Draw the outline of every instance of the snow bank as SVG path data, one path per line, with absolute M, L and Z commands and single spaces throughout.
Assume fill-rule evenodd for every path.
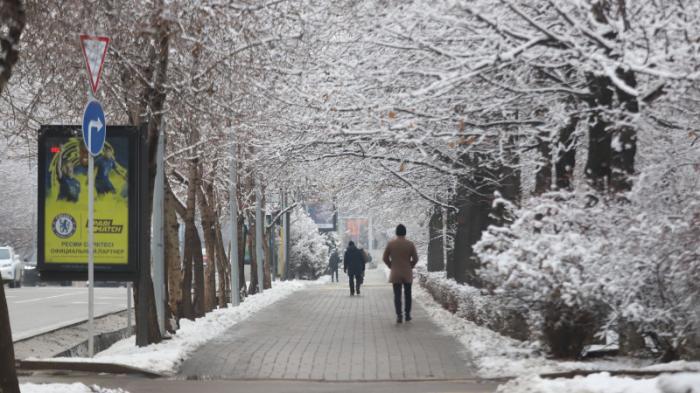
M 24 383 L 20 385 L 20 391 L 23 393 L 129 393 L 121 389 L 106 389 L 95 385 L 87 386 L 81 383 L 65 384 L 44 384 Z
M 536 376 L 521 377 L 498 387 L 497 393 L 558 393 L 562 392 L 571 393 L 700 393 L 700 373 L 668 374 L 649 379 L 635 379 L 628 377 L 614 377 L 604 372 L 583 377 L 576 377 L 572 379 L 544 379 Z
M 273 288 L 258 294 L 247 297 L 238 307 L 214 310 L 203 317 L 192 321 L 184 319 L 180 320 L 180 328 L 171 339 L 144 347 L 135 347 L 135 337 L 130 337 L 116 343 L 105 351 L 99 353 L 93 358 L 53 358 L 52 361 L 76 361 L 120 364 L 143 369 L 162 374 L 170 375 L 175 373 L 183 361 L 194 351 L 209 340 L 215 337 L 269 305 L 276 302 L 305 287 L 312 283 L 322 283 L 327 281 L 328 277 L 323 277 L 316 282 L 293 281 L 273 282 Z
M 592 361 L 559 361 L 548 359 L 544 356 L 544 352 L 536 343 L 516 340 L 499 334 L 491 330 L 459 317 L 446 310 L 432 298 L 432 297 L 423 287 L 417 286 L 414 289 L 414 297 L 425 307 L 426 311 L 433 321 L 463 344 L 468 356 L 477 367 L 477 376 L 484 378 L 513 377 L 526 375 L 550 373 L 578 370 L 593 371 L 637 370 L 658 371 L 682 370 L 689 371 L 700 371 L 700 362 L 679 361 L 667 364 L 653 365 L 651 361 L 624 357 L 619 357 L 611 359 L 600 359 Z

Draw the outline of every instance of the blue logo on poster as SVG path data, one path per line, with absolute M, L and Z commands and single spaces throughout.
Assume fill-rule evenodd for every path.
M 104 145 L 106 138 L 106 122 L 104 112 L 100 103 L 96 100 L 90 100 L 84 110 L 82 126 L 83 139 L 86 146 L 91 155 L 96 156 L 100 153 Z

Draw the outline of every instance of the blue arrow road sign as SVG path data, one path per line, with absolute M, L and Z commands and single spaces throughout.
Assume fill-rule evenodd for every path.
M 90 100 L 85 107 L 83 115 L 82 130 L 84 143 L 91 155 L 96 156 L 100 153 L 104 145 L 106 137 L 106 122 L 104 112 L 100 103 L 96 100 Z

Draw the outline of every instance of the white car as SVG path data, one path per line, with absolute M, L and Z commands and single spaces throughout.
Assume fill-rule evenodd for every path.
M 0 275 L 2 279 L 2 284 L 9 283 L 11 288 L 16 288 L 20 287 L 24 269 L 23 264 L 20 258 L 11 247 L 0 247 Z

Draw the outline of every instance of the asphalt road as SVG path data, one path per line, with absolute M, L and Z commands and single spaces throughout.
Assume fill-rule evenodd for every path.
M 66 326 L 87 320 L 88 316 L 88 289 L 84 287 L 26 287 L 15 289 L 10 289 L 6 287 L 5 292 L 7 298 L 13 341 L 17 341 Z M 127 302 L 127 291 L 125 287 L 113 288 L 99 288 L 95 289 L 95 317 L 125 309 Z

